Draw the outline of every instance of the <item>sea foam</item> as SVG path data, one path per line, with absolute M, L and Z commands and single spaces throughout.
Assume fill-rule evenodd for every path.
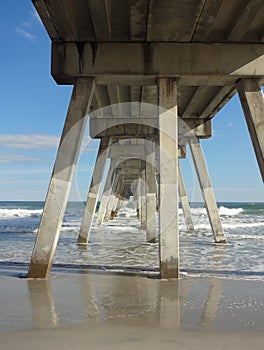
M 22 218 L 35 217 L 39 217 L 42 213 L 42 209 L 34 209 L 36 210 L 30 209 L 23 209 L 17 208 L 15 209 L 0 209 L 0 219 L 7 219 Z

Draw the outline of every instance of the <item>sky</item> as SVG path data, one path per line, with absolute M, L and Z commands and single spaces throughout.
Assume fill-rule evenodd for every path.
M 0 157 L 0 201 L 17 200 L 44 200 L 46 195 L 59 141 L 72 91 L 72 86 L 57 86 L 50 73 L 51 42 L 30 0 L 0 0 L 0 36 L 1 40 L 0 71 L 1 80 Z M 201 142 L 206 159 L 211 180 L 217 201 L 258 202 L 264 202 L 264 185 L 262 181 L 240 103 L 237 94 L 216 116 L 213 120 L 213 137 Z M 98 144 L 96 140 L 90 141 L 88 130 L 85 134 L 86 150 L 82 152 L 78 163 L 76 176 L 73 182 L 73 189 L 70 199 L 75 200 L 85 200 L 90 182 Z M 190 200 L 195 201 L 202 199 L 189 151 L 186 159 L 181 161 L 185 183 Z

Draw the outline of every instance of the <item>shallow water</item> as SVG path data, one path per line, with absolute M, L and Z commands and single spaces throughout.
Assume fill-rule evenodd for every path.
M 182 273 L 193 276 L 220 276 L 224 278 L 264 279 L 264 204 L 258 203 L 219 203 L 219 210 L 222 222 L 227 238 L 227 244 L 215 244 L 205 209 L 201 203 L 193 203 L 191 210 L 195 228 L 195 232 L 187 232 L 181 209 L 179 214 L 180 230 L 180 264 Z M 70 203 L 67 209 L 58 246 L 54 260 L 54 264 L 85 265 L 102 266 L 113 269 L 124 270 L 128 268 L 132 269 L 157 271 L 159 258 L 158 244 L 146 244 L 145 232 L 141 229 L 134 209 L 130 207 L 123 208 L 115 219 L 99 227 L 93 226 L 90 238 L 91 243 L 87 246 L 78 246 L 76 242 L 84 207 L 82 203 Z M 13 263 L 29 263 L 43 206 L 43 202 L 0 202 L 0 264 Z

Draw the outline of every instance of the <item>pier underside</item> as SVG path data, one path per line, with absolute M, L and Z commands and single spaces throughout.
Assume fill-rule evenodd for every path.
M 114 1 L 32 0 L 52 41 L 52 74 L 57 83 L 74 85 L 73 91 L 49 188 L 28 275 L 30 277 L 46 277 L 50 271 L 69 194 L 87 118 L 88 115 L 90 137 L 101 139 L 78 239 L 78 244 L 88 244 L 107 159 L 110 163 L 97 216 L 97 225 L 107 222 L 115 216 L 124 201 L 133 196 L 141 227 L 146 231 L 146 241 L 150 243 L 158 241 L 160 249 L 160 278 L 178 278 L 180 266 L 179 254 L 178 202 L 180 198 L 188 230 L 194 229 L 178 159 L 186 157 L 186 146 L 190 149 L 210 222 L 215 243 L 225 243 L 226 239 L 220 219 L 212 186 L 199 140 L 211 138 L 212 134 L 212 118 L 227 102 L 238 91 L 262 177 L 264 180 L 264 100 L 261 86 L 264 82 L 264 1 L 242 1 L 214 0 L 177 1 L 167 0 L 160 2 L 152 0 Z

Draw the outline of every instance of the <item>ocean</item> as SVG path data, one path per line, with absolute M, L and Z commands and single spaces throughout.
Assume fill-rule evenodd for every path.
M 187 232 L 184 221 L 182 210 L 179 210 L 180 246 L 180 260 L 181 274 L 189 276 L 218 276 L 222 278 L 264 280 L 264 203 L 218 203 L 221 219 L 227 240 L 227 244 L 215 244 L 206 212 L 203 203 L 191 203 L 191 212 L 195 228 L 195 232 Z M 108 269 L 122 271 L 140 271 L 157 274 L 158 270 L 159 252 L 157 243 L 152 244 L 146 243 L 145 232 L 141 229 L 131 202 L 119 212 L 118 216 L 107 224 L 103 224 L 101 227 L 93 226 L 90 238 L 90 244 L 86 246 L 78 246 L 76 242 L 85 204 L 77 202 L 70 202 L 67 208 L 54 261 L 54 265 L 71 268 L 75 267 L 82 268 Z M 0 202 L 0 266 L 26 266 L 30 260 L 43 208 L 43 202 Z

